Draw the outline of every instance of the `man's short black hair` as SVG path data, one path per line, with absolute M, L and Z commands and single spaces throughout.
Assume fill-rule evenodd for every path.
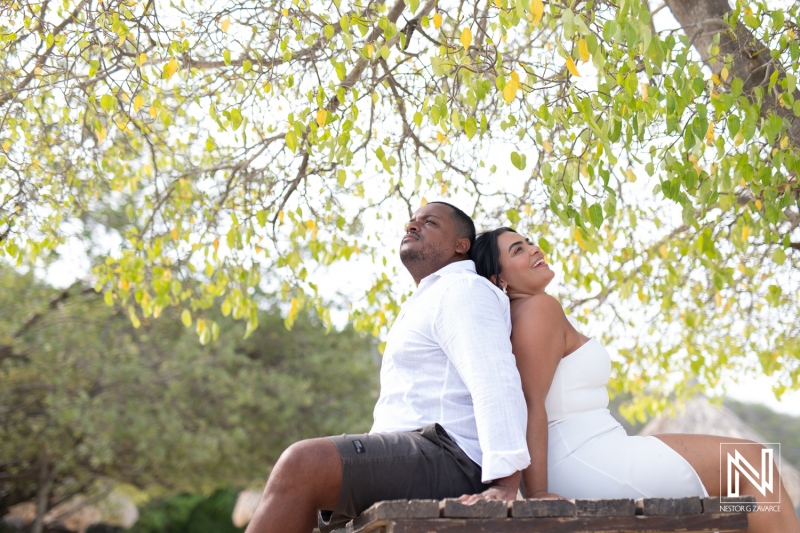
M 444 201 L 434 201 L 428 203 L 435 204 L 440 204 L 448 206 L 453 211 L 453 217 L 459 237 L 468 238 L 470 243 L 470 253 L 475 241 L 476 235 L 476 231 L 474 223 L 469 215 L 457 207 Z

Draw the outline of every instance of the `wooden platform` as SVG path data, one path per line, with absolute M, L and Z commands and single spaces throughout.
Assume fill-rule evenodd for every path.
M 674 499 L 549 500 L 522 500 L 511 502 L 483 501 L 467 506 L 454 499 L 442 500 L 402 500 L 378 502 L 335 533 L 431 533 L 435 532 L 490 533 L 530 533 L 537 532 L 560 533 L 591 532 L 728 532 L 746 529 L 748 524 L 747 505 L 755 503 L 753 497 L 726 498 L 723 504 L 719 498 L 692 498 Z

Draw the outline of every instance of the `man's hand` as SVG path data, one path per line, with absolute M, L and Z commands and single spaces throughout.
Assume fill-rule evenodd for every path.
M 496 486 L 492 486 L 488 489 L 481 493 L 469 495 L 463 495 L 459 498 L 460 502 L 469 505 L 473 504 L 480 500 L 489 500 L 512 501 L 517 499 L 517 490 L 506 487 Z
M 568 499 L 558 494 L 552 493 L 545 491 L 538 491 L 533 494 L 528 496 L 526 495 L 528 499 L 560 499 L 565 500 Z
M 489 500 L 512 501 L 517 499 L 517 493 L 519 489 L 521 477 L 521 472 L 516 472 L 510 476 L 496 480 L 495 479 L 490 488 L 481 493 L 469 495 L 463 495 L 458 499 L 466 505 L 470 505 L 480 500 Z

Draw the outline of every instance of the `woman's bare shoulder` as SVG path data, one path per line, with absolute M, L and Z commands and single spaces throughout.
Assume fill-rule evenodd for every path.
M 511 306 L 512 318 L 514 322 L 520 321 L 526 323 L 533 321 L 539 322 L 552 320 L 559 323 L 566 321 L 566 317 L 559 301 L 555 298 L 547 294 L 543 293 L 513 301 Z

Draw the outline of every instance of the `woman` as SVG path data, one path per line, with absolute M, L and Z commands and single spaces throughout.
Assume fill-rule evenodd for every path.
M 510 228 L 499 228 L 478 236 L 472 251 L 478 273 L 486 277 L 506 293 L 510 300 L 512 324 L 512 343 L 528 408 L 527 440 L 532 464 L 522 473 L 526 497 L 615 498 L 719 496 L 722 487 L 727 487 L 727 472 L 720 472 L 720 443 L 749 441 L 704 435 L 669 434 L 650 437 L 629 436 L 609 413 L 606 385 L 610 375 L 610 357 L 602 344 L 581 334 L 565 315 L 558 301 L 544 292 L 554 275 L 539 248 Z M 800 533 L 800 522 L 776 472 L 783 499 L 780 512 L 769 511 L 750 513 L 750 531 Z M 754 485 L 741 475 L 740 495 L 754 495 L 758 501 L 766 501 Z M 761 462 L 760 445 L 741 448 L 750 464 L 757 465 Z

